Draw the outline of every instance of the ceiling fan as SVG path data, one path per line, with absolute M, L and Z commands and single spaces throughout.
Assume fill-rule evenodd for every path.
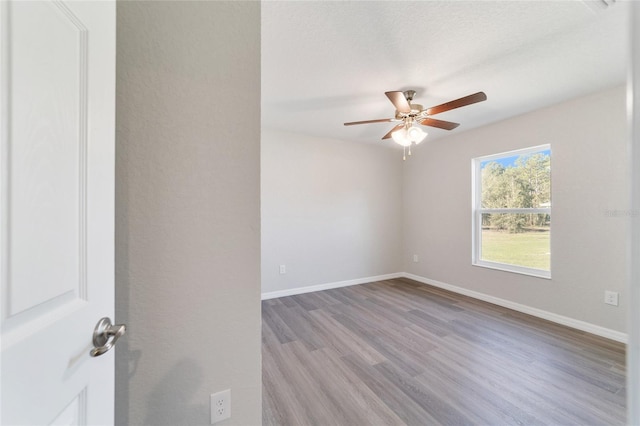
M 394 141 L 405 147 L 410 147 L 412 143 L 418 144 L 425 138 L 427 134 L 414 124 L 424 125 L 448 130 L 452 130 L 459 126 L 459 123 L 450 122 L 431 118 L 431 116 L 454 109 L 487 100 L 487 96 L 484 92 L 480 92 L 447 102 L 440 105 L 425 109 L 421 104 L 411 103 L 416 92 L 412 90 L 405 91 L 390 91 L 385 93 L 396 109 L 394 118 L 370 120 L 344 123 L 345 126 L 385 122 L 400 122 L 386 134 L 381 139 L 393 138 Z

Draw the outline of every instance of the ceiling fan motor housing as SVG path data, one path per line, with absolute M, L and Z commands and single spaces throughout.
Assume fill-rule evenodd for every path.
M 411 111 L 407 113 L 405 112 L 400 112 L 396 110 L 396 113 L 395 118 L 400 120 L 406 117 L 415 117 L 421 114 L 424 110 L 423 105 L 409 103 L 411 110 Z
M 396 119 L 402 119 L 408 117 L 415 117 L 420 114 L 423 110 L 423 106 L 419 104 L 413 104 L 411 103 L 417 91 L 411 90 L 407 90 L 403 92 L 405 98 L 410 105 L 411 111 L 409 112 L 400 112 L 396 110 Z

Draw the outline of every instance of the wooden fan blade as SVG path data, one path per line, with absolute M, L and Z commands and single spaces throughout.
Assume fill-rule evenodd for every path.
M 447 130 L 453 130 L 461 124 L 452 122 L 440 120 L 429 118 L 425 118 L 417 121 L 421 124 L 427 126 L 435 127 Z
M 391 118 L 387 118 L 389 119 L 380 119 L 361 121 L 344 123 L 345 126 L 374 123 L 385 122 L 391 122 L 395 120 L 396 119 Z
M 385 92 L 385 94 L 393 104 L 398 112 L 408 113 L 412 111 L 409 103 L 405 97 L 404 93 L 400 91 L 391 91 L 389 92 Z
M 386 134 L 382 138 L 382 140 L 391 138 L 392 137 L 391 134 L 397 130 L 399 130 L 404 127 L 404 123 L 397 125 Z
M 427 109 L 426 111 L 428 115 L 433 115 L 437 114 L 457 108 L 469 105 L 478 102 L 484 101 L 488 98 L 484 92 L 479 92 L 474 94 L 458 99 Z

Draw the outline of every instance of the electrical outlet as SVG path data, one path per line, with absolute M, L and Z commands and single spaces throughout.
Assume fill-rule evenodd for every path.
M 417 254 L 414 254 L 413 257 L 413 262 L 417 263 L 419 262 L 419 258 Z
M 280 264 L 279 269 L 280 274 L 286 274 L 286 265 L 281 265 Z
M 231 417 L 231 396 L 230 389 L 229 389 L 213 394 L 212 393 L 210 397 L 211 415 L 211 424 L 214 424 L 223 420 L 227 419 Z
M 609 304 L 614 306 L 618 306 L 619 304 L 619 293 L 617 292 L 609 291 L 605 291 L 604 303 Z

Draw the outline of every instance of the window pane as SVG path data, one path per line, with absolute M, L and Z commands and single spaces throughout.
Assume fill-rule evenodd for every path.
M 550 215 L 546 214 L 482 214 L 481 255 L 482 260 L 550 271 Z
M 483 161 L 480 163 L 481 173 L 481 208 L 537 208 L 550 206 L 551 183 L 550 168 L 550 150 L 546 149 L 538 152 Z

